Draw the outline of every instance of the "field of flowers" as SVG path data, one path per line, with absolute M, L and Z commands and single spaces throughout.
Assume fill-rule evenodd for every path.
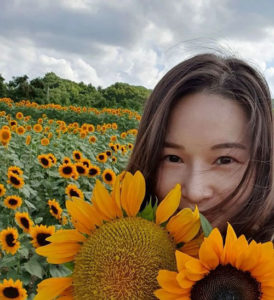
M 70 272 L 70 266 L 48 265 L 45 258 L 36 254 L 35 248 L 50 243 L 45 239 L 61 228 L 72 228 L 72 223 L 65 208 L 65 201 L 74 196 L 90 201 L 93 188 L 97 179 L 102 180 L 107 188 L 111 187 L 117 174 L 121 172 L 126 165 L 136 137 L 138 124 L 140 117 L 137 113 L 124 109 L 111 109 L 99 110 L 92 108 L 62 107 L 51 104 L 40 106 L 27 100 L 16 103 L 9 99 L 0 99 L 0 159 L 1 163 L 0 174 L 0 293 L 4 290 L 10 294 L 4 295 L 4 299 L 24 299 L 24 293 L 28 293 L 27 299 L 33 299 L 38 283 L 45 278 L 64 276 Z

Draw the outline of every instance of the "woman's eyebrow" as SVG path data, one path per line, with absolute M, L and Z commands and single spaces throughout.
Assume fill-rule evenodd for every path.
M 247 150 L 247 147 L 244 145 L 240 143 L 220 143 L 222 144 L 217 144 L 211 147 L 211 150 L 226 149 L 238 149 Z M 186 148 L 182 145 L 171 142 L 165 141 L 164 143 L 164 147 L 171 148 L 180 149 L 184 150 Z
M 246 146 L 240 143 L 220 143 L 222 144 L 218 144 L 211 147 L 211 150 L 221 149 L 225 149 L 229 148 L 231 149 L 233 148 L 245 150 L 248 148 Z

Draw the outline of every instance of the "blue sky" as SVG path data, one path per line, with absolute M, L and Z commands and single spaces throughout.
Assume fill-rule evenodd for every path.
M 153 88 L 161 77 L 172 67 L 191 55 L 203 52 L 217 52 L 226 55 L 235 55 L 247 61 L 264 74 L 270 86 L 272 97 L 274 97 L 274 7 L 269 0 L 256 1 L 252 0 L 175 0 L 39 0 L 0 0 L 0 72 L 7 81 L 16 76 L 27 74 L 31 78 L 40 77 L 51 70 L 61 77 L 80 82 L 91 83 L 95 86 L 107 87 L 117 81 Z

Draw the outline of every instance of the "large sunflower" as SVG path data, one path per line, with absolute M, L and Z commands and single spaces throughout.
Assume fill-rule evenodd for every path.
M 256 243 L 254 240 L 248 243 L 244 235 L 237 237 L 231 225 L 228 225 L 226 238 L 224 246 L 222 237 L 218 229 L 214 229 L 201 245 L 199 252 L 199 259 L 194 258 L 182 252 L 176 251 L 176 259 L 178 272 L 166 270 L 161 270 L 157 278 L 162 289 L 156 290 L 155 295 L 160 299 L 190 299 L 194 300 L 223 299 L 258 300 L 274 300 L 274 252 L 272 242 L 262 243 Z
M 52 165 L 52 161 L 50 157 L 46 154 L 41 154 L 43 155 L 38 155 L 38 157 L 37 157 L 41 165 L 45 168 L 50 168 Z
M 13 279 L 8 279 L 10 280 L 4 279 L 3 283 L 0 283 L 0 299 L 3 300 L 11 300 L 9 299 L 18 300 L 25 300 L 27 297 L 27 293 L 25 289 L 24 289 L 21 281 L 19 280 L 14 281 Z
M 193 212 L 189 209 L 182 210 L 178 215 L 172 216 L 177 209 L 181 198 L 181 189 L 179 184 L 165 197 L 156 210 L 149 204 L 143 212 L 139 212 L 145 193 L 145 180 L 140 172 L 136 172 L 134 176 L 129 173 L 117 176 L 111 196 L 101 182 L 97 180 L 93 193 L 91 204 L 78 198 L 66 201 L 66 207 L 70 215 L 75 229 L 60 230 L 47 239 L 51 244 L 36 249 L 37 253 L 46 257 L 49 263 L 58 264 L 74 262 L 74 267 L 71 278 L 57 278 L 47 279 L 38 285 L 38 294 L 34 300 L 53 299 L 61 295 L 67 294 L 68 299 L 80 300 L 95 299 L 154 299 L 153 291 L 158 287 L 156 277 L 158 272 L 163 266 L 170 270 L 176 270 L 175 251 L 177 243 L 187 242 L 195 237 L 200 229 L 200 222 L 198 208 Z M 169 235 L 166 225 L 171 225 L 172 231 Z
M 18 240 L 18 233 L 17 229 L 12 227 L 8 227 L 7 229 L 3 229 L 0 233 L 0 243 L 3 250 L 10 254 L 14 255 L 20 247 L 20 243 Z
M 59 169 L 59 174 L 64 178 L 71 178 L 73 176 L 77 176 L 78 174 L 77 170 L 75 165 L 70 163 L 68 163 L 60 165 L 58 171 Z

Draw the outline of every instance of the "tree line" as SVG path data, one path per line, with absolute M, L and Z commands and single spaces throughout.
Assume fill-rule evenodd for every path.
M 16 102 L 24 99 L 36 102 L 39 104 L 55 103 L 64 106 L 74 105 L 75 106 L 84 106 L 100 108 L 107 107 L 117 108 L 120 107 L 127 108 L 138 111 L 142 110 L 144 103 L 152 91 L 141 86 L 135 86 L 118 82 L 106 88 L 105 89 L 99 86 L 97 88 L 90 84 L 86 84 L 82 82 L 78 83 L 70 80 L 60 78 L 55 73 L 51 72 L 46 74 L 41 79 L 40 77 L 30 80 L 27 75 L 14 77 L 9 82 L 5 82 L 4 78 L 0 73 L 0 98 L 7 97 Z

